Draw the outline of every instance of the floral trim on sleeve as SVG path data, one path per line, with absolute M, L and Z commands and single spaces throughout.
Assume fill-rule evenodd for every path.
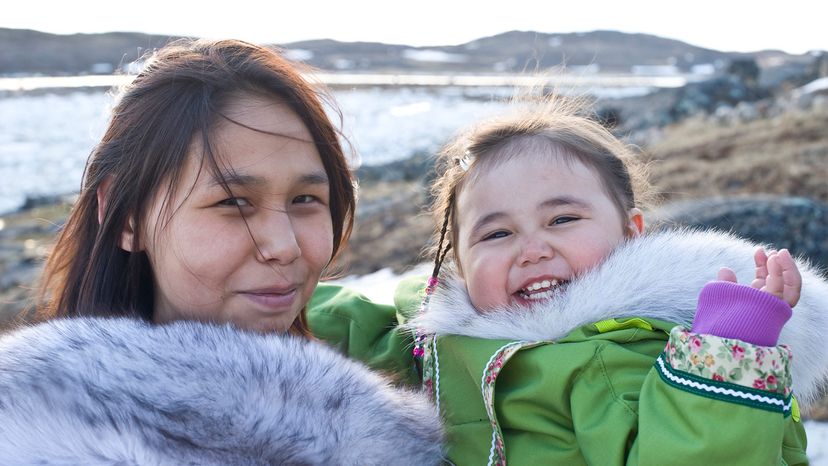
M 675 387 L 703 395 L 769 410 L 790 413 L 791 384 L 790 367 L 792 355 L 787 346 L 766 347 L 749 344 L 739 340 L 719 337 L 711 335 L 692 333 L 681 327 L 675 327 L 671 332 L 667 346 L 655 364 L 662 379 Z

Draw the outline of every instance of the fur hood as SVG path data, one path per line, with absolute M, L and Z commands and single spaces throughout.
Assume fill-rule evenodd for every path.
M 740 283 L 750 283 L 755 277 L 753 254 L 757 245 L 728 234 L 709 231 L 678 230 L 650 233 L 629 241 L 617 249 L 597 268 L 570 282 L 566 292 L 529 308 L 523 307 L 506 308 L 482 314 L 473 309 L 463 282 L 449 271 L 431 298 L 427 312 L 409 324 L 428 334 L 452 334 L 494 339 L 529 340 L 557 340 L 579 327 L 610 318 L 641 317 L 658 319 L 690 326 L 694 317 L 699 292 L 708 281 L 715 280 L 720 267 L 727 266 L 734 270 Z M 828 283 L 816 270 L 805 263 L 798 261 L 803 280 L 802 295 L 780 337 L 779 342 L 790 346 L 794 354 L 793 371 L 794 390 L 803 406 L 813 402 L 828 373 L 828 347 L 825 343 L 828 326 Z
M 156 326 L 132 319 L 82 319 L 56 320 L 6 335 L 0 341 L 0 464 L 138 464 L 142 465 L 333 464 L 343 465 L 434 464 L 441 462 L 441 434 L 438 414 L 424 395 L 395 388 L 386 380 L 319 343 L 288 336 L 265 336 L 222 326 L 185 322 Z

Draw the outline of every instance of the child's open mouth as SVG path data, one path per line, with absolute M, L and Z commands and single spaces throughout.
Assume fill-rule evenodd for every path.
M 568 283 L 567 281 L 561 281 L 557 279 L 551 279 L 535 282 L 530 284 L 516 293 L 521 298 L 532 301 L 546 299 L 550 298 L 556 294 L 560 293 L 562 287 Z

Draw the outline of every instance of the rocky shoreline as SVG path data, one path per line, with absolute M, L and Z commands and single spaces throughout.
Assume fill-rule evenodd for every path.
M 809 75 L 777 83 L 773 90 L 758 90 L 755 76 L 731 75 L 687 88 L 664 90 L 646 96 L 598 102 L 597 114 L 614 126 L 615 133 L 641 148 L 651 168 L 651 177 L 666 205 L 650 217 L 675 223 L 730 230 L 753 239 L 787 247 L 825 268 L 828 264 L 828 226 L 825 213 L 828 194 L 828 83 L 821 73 L 828 75 L 828 59 L 819 57 Z M 340 275 L 362 275 L 387 267 L 398 273 L 429 259 L 423 252 L 431 237 L 431 220 L 427 211 L 428 185 L 433 176 L 432 154 L 418 154 L 408 159 L 379 166 L 363 166 L 355 172 L 360 184 L 356 223 L 349 247 L 343 252 L 335 270 Z M 42 261 L 71 204 L 71 198 L 32 199 L 18 212 L 0 216 L 0 321 L 25 308 Z M 749 94 L 757 98 L 733 104 L 731 96 Z M 684 116 L 679 109 L 696 109 L 692 116 Z M 792 83 L 799 84 L 810 80 L 811 84 L 791 89 Z

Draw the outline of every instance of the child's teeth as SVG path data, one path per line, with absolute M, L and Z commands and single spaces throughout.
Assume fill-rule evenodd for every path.
M 541 289 L 553 287 L 558 285 L 558 279 L 552 279 L 550 280 L 545 280 L 538 282 L 533 283 L 527 286 L 525 289 L 528 292 L 536 291 Z
M 549 291 L 545 291 L 543 292 L 530 295 L 527 296 L 527 299 L 532 300 L 546 299 L 552 296 L 552 294 L 551 290 Z
M 524 299 L 537 300 L 550 298 L 555 294 L 556 290 L 560 283 L 559 279 L 549 279 L 533 283 L 525 287 L 520 293 L 520 294 Z M 537 291 L 542 289 L 544 291 Z

